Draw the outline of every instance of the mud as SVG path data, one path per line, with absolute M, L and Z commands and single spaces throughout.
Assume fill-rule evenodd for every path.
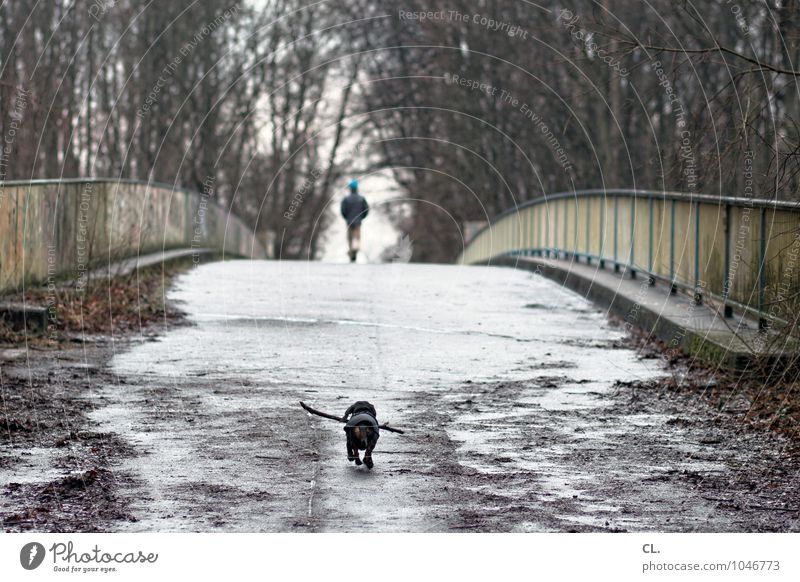
M 193 325 L 171 329 L 156 340 L 60 351 L 58 356 L 81 366 L 58 382 L 48 382 L 52 354 L 2 364 L 4 398 L 35 403 L 26 415 L 4 402 L 16 425 L 6 424 L 0 463 L 0 511 L 6 530 L 108 531 L 799 531 L 800 469 L 785 437 L 740 423 L 735 407 L 720 412 L 695 392 L 673 389 L 675 372 L 656 359 L 642 356 L 606 316 L 578 297 L 535 275 L 505 270 L 407 265 L 331 265 L 292 263 L 225 262 L 204 266 L 181 278 L 169 296 L 186 310 Z M 337 414 L 358 398 L 375 403 L 380 419 L 407 430 L 405 436 L 382 432 L 372 472 L 347 462 L 341 424 L 305 414 L 297 404 L 300 399 Z M 29 366 L 36 388 L 27 395 Z
M 0 349 L 1 404 L 0 415 L 0 521 L 5 531 L 103 531 L 124 520 L 135 519 L 127 510 L 127 501 L 118 495 L 121 483 L 132 478 L 114 471 L 122 459 L 134 454 L 133 449 L 113 433 L 96 431 L 96 424 L 89 421 L 87 414 L 102 404 L 94 387 L 114 380 L 105 366 L 113 355 L 109 343 L 101 339 L 98 343 L 68 343 L 46 349 L 31 345 L 28 350 Z

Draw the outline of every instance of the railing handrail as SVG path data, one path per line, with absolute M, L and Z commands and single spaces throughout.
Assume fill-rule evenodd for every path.
M 170 190 L 176 192 L 182 192 L 191 195 L 200 196 L 204 195 L 199 190 L 162 182 L 123 178 L 96 177 L 84 178 L 43 179 L 21 180 L 0 180 L 0 187 L 9 186 L 77 184 L 88 183 L 96 184 L 100 183 L 123 184 L 130 184 Z M 248 226 L 246 222 L 241 217 L 234 213 L 228 208 L 219 203 L 216 197 L 212 197 L 209 203 L 222 209 L 228 214 L 229 218 L 239 222 L 244 226 Z
M 12 228 L 2 232 L 3 246 L 8 246 L 0 260 L 0 291 L 5 292 L 25 284 L 45 281 L 51 274 L 50 247 L 55 248 L 57 268 L 52 274 L 59 275 L 71 271 L 85 270 L 93 259 L 111 252 L 132 256 L 161 249 L 209 247 L 223 251 L 225 255 L 265 259 L 267 253 L 255 230 L 233 211 L 229 204 L 221 204 L 212 191 L 213 183 L 207 179 L 201 190 L 152 181 L 102 177 L 73 178 L 0 181 L 0 198 L 10 197 L 10 203 L 0 203 L 0 222 L 8 222 Z M 84 209 L 84 196 L 91 196 L 91 208 Z M 67 211 L 63 212 L 56 200 L 62 197 Z M 41 221 L 54 225 L 49 229 L 41 228 Z M 132 206 L 127 202 L 135 199 L 137 203 Z
M 101 183 L 111 183 L 132 184 L 183 192 L 191 194 L 203 195 L 199 190 L 163 182 L 124 178 L 95 177 L 85 178 L 77 178 L 45 179 L 17 180 L 0 180 L 0 187 L 9 186 L 41 185 L 60 184 Z M 214 204 L 220 205 L 214 200 Z
M 648 276 L 648 285 L 663 279 L 674 289 L 682 288 L 694 294 L 696 303 L 706 296 L 719 300 L 728 315 L 734 308 L 758 314 L 760 326 L 769 320 L 780 320 L 781 315 L 767 293 L 789 295 L 785 288 L 800 289 L 800 277 L 794 268 L 782 269 L 782 259 L 792 260 L 800 253 L 800 202 L 768 200 L 752 197 L 731 197 L 679 192 L 629 189 L 591 189 L 540 196 L 500 213 L 476 233 L 464 247 L 457 261 L 472 263 L 490 261 L 494 257 L 519 254 L 528 255 L 585 258 L 588 263 L 597 260 L 601 269 L 609 261 L 617 272 L 623 268 L 634 277 L 639 273 Z M 676 224 L 686 229 L 685 237 L 675 237 Z M 705 220 L 714 231 L 703 231 L 701 224 Z M 776 232 L 768 231 L 776 221 L 782 225 Z
M 587 190 L 566 191 L 549 194 L 542 194 L 505 210 L 494 217 L 484 226 L 473 234 L 470 240 L 475 240 L 479 235 L 505 217 L 516 213 L 531 206 L 567 198 L 578 198 L 603 194 L 607 197 L 624 196 L 631 196 L 640 197 L 644 200 L 653 199 L 691 201 L 723 205 L 761 207 L 779 209 L 800 210 L 800 201 L 785 201 L 746 197 L 716 196 L 708 194 L 671 191 L 628 189 L 585 189 Z

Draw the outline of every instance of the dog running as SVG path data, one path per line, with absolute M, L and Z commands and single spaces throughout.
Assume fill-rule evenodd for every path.
M 368 469 L 372 469 L 374 465 L 372 454 L 379 438 L 381 429 L 396 433 L 404 434 L 403 430 L 388 426 L 388 423 L 379 424 L 375 407 L 367 401 L 358 401 L 353 404 L 345 411 L 344 416 L 340 417 L 313 409 L 301 401 L 300 404 L 303 409 L 312 414 L 345 423 L 344 429 L 346 437 L 347 460 L 358 465 L 366 465 Z M 359 454 L 360 449 L 365 451 L 363 463 Z
M 348 461 L 355 462 L 356 465 L 361 465 L 362 461 L 359 457 L 359 450 L 365 450 L 363 463 L 371 470 L 373 466 L 372 454 L 380 435 L 375 407 L 366 401 L 357 401 L 347 409 L 343 417 L 346 422 L 344 429 L 347 436 L 347 455 Z

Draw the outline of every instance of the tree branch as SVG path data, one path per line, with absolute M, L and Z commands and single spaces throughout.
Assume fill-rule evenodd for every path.
M 621 42 L 629 45 L 633 45 L 649 51 L 691 54 L 704 54 L 716 52 L 720 52 L 725 53 L 755 65 L 760 68 L 755 69 L 751 69 L 745 72 L 757 72 L 763 70 L 767 70 L 779 74 L 794 76 L 800 76 L 800 71 L 785 69 L 773 66 L 767 63 L 762 62 L 731 49 L 718 44 L 716 47 L 712 47 L 697 49 L 683 49 L 668 47 L 650 45 L 646 45 L 628 40 L 621 40 Z

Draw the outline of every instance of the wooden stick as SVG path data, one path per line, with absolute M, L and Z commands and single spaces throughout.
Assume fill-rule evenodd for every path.
M 339 417 L 334 415 L 322 412 L 312 408 L 304 403 L 305 402 L 300 401 L 300 404 L 303 409 L 312 414 L 333 420 L 345 423 L 347 421 L 343 417 Z
M 315 415 L 345 423 L 348 421 L 345 418 L 322 412 L 315 409 L 300 401 L 300 406 L 308 412 Z M 392 432 L 401 434 L 405 434 L 403 430 L 389 426 L 387 422 L 378 426 L 380 427 L 378 428 Z
M 380 425 L 379 426 L 380 429 L 385 430 L 392 432 L 401 434 L 405 434 L 403 430 L 392 427 L 389 426 L 388 423 L 385 423 Z

